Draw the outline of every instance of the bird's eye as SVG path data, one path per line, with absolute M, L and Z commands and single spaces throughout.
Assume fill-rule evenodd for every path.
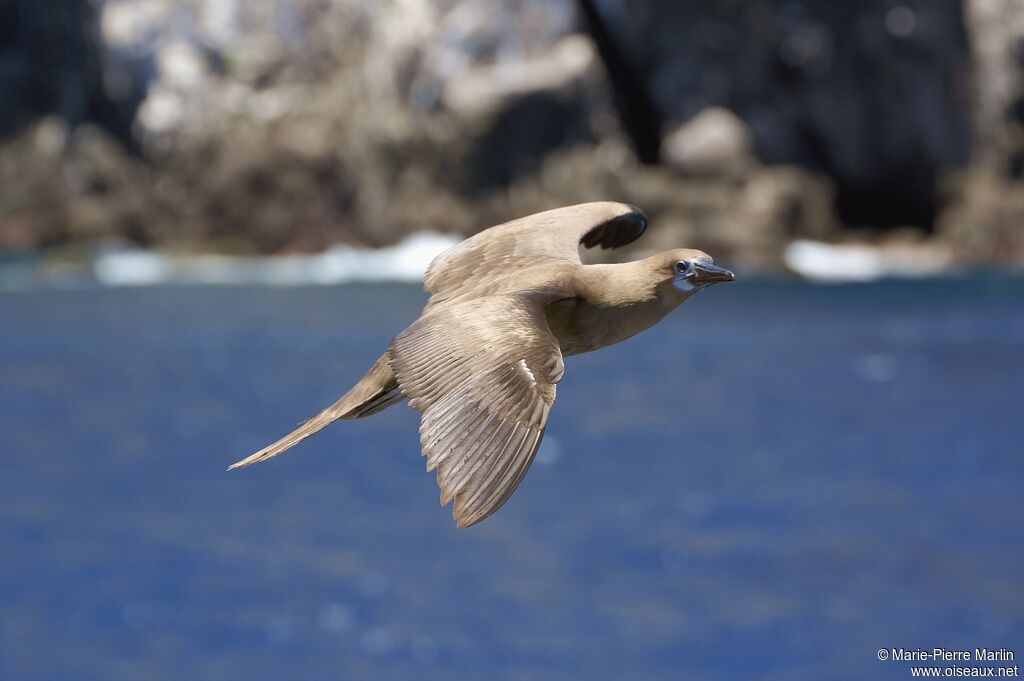
M 684 260 L 680 260 L 675 263 L 675 268 L 678 273 L 683 274 L 687 273 L 689 271 L 690 265 L 689 261 Z

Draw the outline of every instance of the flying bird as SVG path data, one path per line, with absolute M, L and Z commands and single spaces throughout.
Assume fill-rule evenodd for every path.
M 646 230 L 646 215 L 632 205 L 610 202 L 595 202 L 549 210 L 487 229 L 436 256 L 425 274 L 424 287 L 431 295 L 420 317 L 391 341 L 386 351 L 348 393 L 281 439 L 233 465 L 229 470 L 272 458 L 336 420 L 367 417 L 405 399 L 421 414 L 420 440 L 428 471 L 436 469 L 442 507 L 454 499 L 453 515 L 458 527 L 472 526 L 495 512 L 511 495 L 527 471 L 540 444 L 563 370 L 563 358 L 616 344 L 652 326 L 688 298 L 711 284 L 734 280 L 734 275 L 700 250 L 672 249 L 634 263 L 582 265 L 578 247 L 611 249 L 631 243 Z

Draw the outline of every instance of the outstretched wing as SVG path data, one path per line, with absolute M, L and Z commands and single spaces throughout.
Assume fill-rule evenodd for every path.
M 526 292 L 492 296 L 434 308 L 394 339 L 388 349 L 389 360 L 402 392 L 410 398 L 410 405 L 421 412 L 421 443 L 428 471 L 436 468 L 442 506 L 455 499 L 453 514 L 460 528 L 478 523 L 499 508 L 515 490 L 530 465 L 541 440 L 564 366 L 558 344 L 548 327 L 543 308 L 560 295 L 549 292 Z
M 620 247 L 637 239 L 646 229 L 646 216 L 637 208 L 627 204 L 611 202 L 596 202 L 564 207 L 532 215 L 487 229 L 441 253 L 431 262 L 424 279 L 424 288 L 436 296 L 485 284 L 491 278 L 504 277 L 513 269 L 554 261 L 580 263 L 578 248 L 581 244 L 588 248 L 599 246 L 605 249 Z

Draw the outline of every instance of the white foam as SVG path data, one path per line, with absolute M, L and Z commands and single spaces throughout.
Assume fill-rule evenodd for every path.
M 136 286 L 158 284 L 166 281 L 172 276 L 174 268 L 171 262 L 166 256 L 154 252 L 133 250 L 100 254 L 93 263 L 93 273 L 100 283 L 111 286 Z
M 431 259 L 460 240 L 456 237 L 421 232 L 392 247 L 373 249 L 338 246 L 320 254 L 273 257 L 194 256 L 188 257 L 174 257 L 150 251 L 134 250 L 108 250 L 97 255 L 92 266 L 93 276 L 102 285 L 115 287 L 171 284 L 235 285 L 240 284 L 259 284 L 281 286 L 329 285 L 350 282 L 415 282 L 421 280 Z
M 786 247 L 784 257 L 786 265 L 799 274 L 812 281 L 829 282 L 859 282 L 872 281 L 887 277 L 921 277 L 937 275 L 947 271 L 951 264 L 951 259 L 948 253 L 940 249 L 921 246 L 887 247 L 849 244 L 831 244 L 806 240 L 795 240 Z

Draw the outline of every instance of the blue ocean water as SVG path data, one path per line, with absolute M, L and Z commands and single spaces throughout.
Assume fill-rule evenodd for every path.
M 1009 648 L 1024 656 L 1024 386 L 1024 280 L 973 279 L 821 287 L 789 282 L 739 282 L 704 292 L 651 331 L 614 348 L 568 360 L 544 447 L 518 492 L 497 514 L 477 527 L 457 531 L 418 452 L 417 415 L 405 406 L 329 429 L 272 462 L 227 474 L 226 465 L 274 439 L 345 391 L 419 311 L 424 295 L 414 286 L 378 285 L 283 289 L 261 287 L 32 290 L 0 296 L 0 680 L 389 679 L 906 679 L 909 664 L 876 659 L 879 647 Z

